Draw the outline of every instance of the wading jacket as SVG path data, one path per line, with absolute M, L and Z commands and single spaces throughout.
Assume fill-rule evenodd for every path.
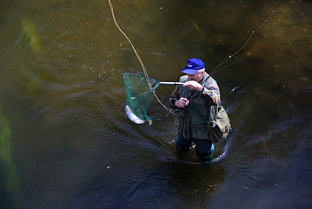
M 185 110 L 179 112 L 185 112 L 184 116 L 178 116 L 176 120 L 176 124 L 180 133 L 182 134 L 184 138 L 188 139 L 192 138 L 197 139 L 201 139 L 210 140 L 209 132 L 206 121 L 212 121 L 215 117 L 217 112 L 217 108 L 220 102 L 220 93 L 219 88 L 216 81 L 206 73 L 205 72 L 203 79 L 199 83 L 204 87 L 204 91 L 192 91 L 185 87 L 181 86 L 177 86 L 170 97 L 170 105 L 174 108 L 178 108 L 173 104 L 182 97 L 189 99 L 189 104 L 183 108 L 181 108 Z M 184 83 L 188 81 L 187 75 L 180 77 L 180 82 Z M 205 118 L 206 122 L 202 119 Z M 201 114 L 202 116 L 198 115 Z

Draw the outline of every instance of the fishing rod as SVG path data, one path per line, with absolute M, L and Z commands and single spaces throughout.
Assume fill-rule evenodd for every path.
M 263 25 L 280 6 L 285 0 L 281 0 L 267 16 L 251 31 L 237 46 L 235 49 L 230 52 L 228 56 L 224 58 L 224 59 L 210 74 L 206 80 L 213 74 L 224 64 L 234 56 L 238 53 L 244 48 L 251 38 L 259 28 Z M 300 3 L 301 0 L 299 0 Z

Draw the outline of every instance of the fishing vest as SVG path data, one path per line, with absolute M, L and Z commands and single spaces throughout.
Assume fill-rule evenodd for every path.
M 178 92 L 179 98 L 183 97 L 186 98 L 190 101 L 188 105 L 184 107 L 185 113 L 183 117 L 177 117 L 176 122 L 179 131 L 183 136 L 184 138 L 188 139 L 192 138 L 197 139 L 202 139 L 209 140 L 211 139 L 207 125 L 207 122 L 202 119 L 204 118 L 209 122 L 215 119 L 217 112 L 217 104 L 213 103 L 212 99 L 207 95 L 205 95 L 196 91 L 192 91 L 185 87 L 181 86 Z M 217 83 L 212 77 L 206 78 L 209 76 L 206 72 L 203 78 L 204 84 L 201 84 L 207 89 L 212 86 L 218 87 Z M 189 81 L 187 75 L 180 77 L 180 82 L 185 82 Z M 201 114 L 202 116 L 198 115 Z

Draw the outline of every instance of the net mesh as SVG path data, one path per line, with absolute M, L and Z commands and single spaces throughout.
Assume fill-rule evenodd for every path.
M 147 122 L 151 123 L 151 119 L 146 115 L 147 111 L 151 104 L 153 99 L 155 90 L 158 86 L 159 85 L 157 81 L 151 78 L 135 74 L 130 73 L 126 73 L 123 75 L 126 93 L 126 103 L 130 109 L 133 114 L 140 119 L 144 121 L 149 121 Z

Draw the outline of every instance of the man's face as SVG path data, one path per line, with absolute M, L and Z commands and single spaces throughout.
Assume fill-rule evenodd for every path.
M 188 78 L 189 81 L 193 81 L 200 82 L 202 79 L 204 75 L 204 71 L 201 72 L 197 71 L 196 73 L 191 75 L 192 74 L 187 74 Z

